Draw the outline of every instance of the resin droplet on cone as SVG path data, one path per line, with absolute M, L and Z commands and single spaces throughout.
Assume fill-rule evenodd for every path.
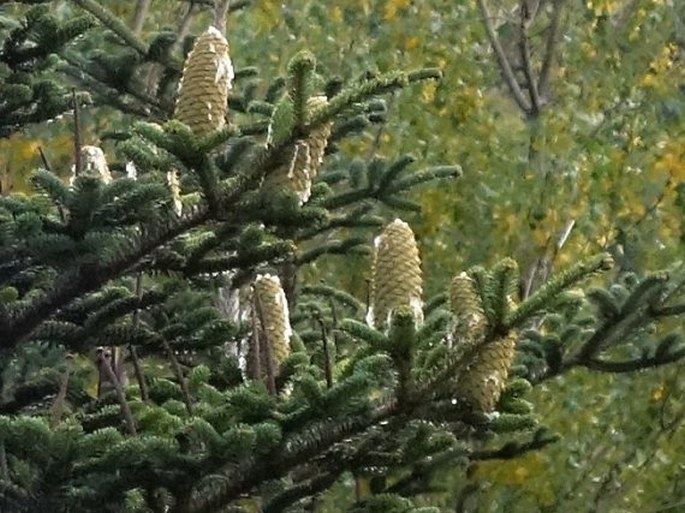
M 380 236 L 376 238 L 374 255 L 372 280 L 371 303 L 367 320 L 369 324 L 379 329 L 388 328 L 393 311 L 400 306 L 409 306 L 412 310 L 417 323 L 421 323 L 423 319 L 422 306 L 422 278 L 421 265 L 418 248 L 414 235 L 408 224 L 398 218 L 386 227 Z
M 232 86 L 234 72 L 229 53 L 229 45 L 224 36 L 215 27 L 211 27 L 198 37 L 185 62 L 177 98 L 174 118 L 189 126 L 195 134 L 201 136 L 223 127 L 226 121 L 228 94 Z

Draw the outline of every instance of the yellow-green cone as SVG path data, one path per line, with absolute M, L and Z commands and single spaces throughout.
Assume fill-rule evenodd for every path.
M 311 186 L 321 167 L 324 155 L 332 129 L 332 122 L 328 122 L 311 131 L 307 138 L 298 140 L 289 148 L 285 150 L 287 156 L 286 163 L 275 170 L 266 177 L 264 188 L 275 189 L 286 187 L 294 191 L 302 204 L 309 200 L 311 193 Z M 314 110 L 326 104 L 327 100 L 325 96 L 315 96 L 308 99 L 307 105 L 309 109 Z
M 288 303 L 278 277 L 267 274 L 258 276 L 254 282 L 253 299 L 253 328 L 256 334 L 251 341 L 247 357 L 248 371 L 248 376 L 255 378 L 267 377 L 269 363 L 266 358 L 267 354 L 271 355 L 271 366 L 276 377 L 279 373 L 280 365 L 290 352 L 290 339 L 292 332 L 289 319 Z M 254 352 L 258 348 L 258 355 Z
M 90 176 L 98 178 L 105 184 L 109 184 L 112 180 L 112 176 L 109 170 L 107 161 L 103 151 L 99 146 L 83 145 L 80 150 L 81 168 L 79 173 L 83 176 Z M 70 185 L 73 185 L 76 175 L 76 171 L 74 167 L 70 181 Z
M 224 126 L 227 109 L 228 94 L 232 86 L 234 72 L 229 53 L 229 46 L 227 41 L 220 31 L 211 26 L 207 31 L 198 37 L 193 48 L 186 59 L 179 88 L 174 117 L 189 126 L 196 135 L 202 136 Z
M 476 290 L 473 279 L 463 272 L 454 277 L 449 287 L 449 307 L 454 316 L 454 321 L 452 326 L 450 343 L 454 345 L 461 345 L 469 347 L 479 343 L 484 339 L 487 329 L 487 320 L 482 307 L 482 302 Z
M 457 390 L 460 398 L 468 402 L 477 410 L 488 413 L 494 410 L 506 385 L 509 371 L 514 357 L 518 333 L 512 332 L 506 336 L 482 345 L 459 377 Z
M 400 306 L 409 306 L 412 310 L 417 323 L 421 323 L 423 319 L 422 306 L 422 276 L 419 253 L 414 235 L 408 224 L 397 218 L 386 227 L 380 236 L 376 237 L 372 275 L 371 303 L 367 320 L 369 324 L 379 329 L 387 329 L 393 311 Z

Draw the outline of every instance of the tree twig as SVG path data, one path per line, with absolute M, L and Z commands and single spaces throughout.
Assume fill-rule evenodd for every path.
M 105 375 L 114 387 L 116 395 L 127 430 L 132 435 L 136 435 L 137 431 L 134 418 L 127 400 L 122 386 L 109 361 L 107 361 L 104 350 L 100 349 L 98 351 L 98 365 L 100 369 Z
M 215 0 L 214 15 L 213 22 L 213 26 L 219 30 L 223 35 L 226 30 L 227 15 L 230 4 L 230 0 Z
M 549 81 L 556 52 L 556 48 L 558 41 L 558 36 L 560 28 L 561 16 L 562 8 L 565 0 L 553 0 L 553 8 L 549 31 L 546 42 L 546 46 L 538 82 L 537 89 L 540 95 L 548 96 L 549 91 Z
M 520 7 L 519 47 L 523 66 L 523 72 L 527 83 L 527 87 L 530 99 L 530 111 L 529 115 L 536 118 L 540 113 L 541 106 L 537 83 L 535 79 L 531 61 L 528 31 L 529 19 L 529 15 L 526 0 L 522 0 Z
M 144 374 L 137 355 L 137 352 L 133 344 L 129 344 L 129 350 L 134 370 L 134 374 L 139 387 L 142 402 L 149 402 L 149 394 L 147 385 Z M 143 273 L 139 272 L 136 278 L 136 295 L 139 301 L 141 300 L 143 290 L 142 285 L 143 277 Z M 139 307 L 134 311 L 133 322 L 133 327 L 137 330 L 140 324 L 140 319 L 141 311 Z
M 70 0 L 74 3 L 94 16 L 123 40 L 129 46 L 141 55 L 145 56 L 148 51 L 147 45 L 140 40 L 133 31 L 128 28 L 121 20 L 110 11 L 101 5 L 101 3 L 94 0 Z
M 493 26 L 490 14 L 484 0 L 478 0 L 478 4 L 481 14 L 482 20 L 485 26 L 487 35 L 495 54 L 506 83 L 510 90 L 516 103 L 524 113 L 529 113 L 531 109 L 529 102 L 525 97 L 516 79 L 509 60 L 506 55 Z
M 69 354 L 66 357 L 66 367 L 60 383 L 60 388 L 51 408 L 50 427 L 53 429 L 57 427 L 61 421 L 64 410 L 68 388 L 70 378 L 73 366 L 73 356 Z
M 162 344 L 166 352 L 172 367 L 172 371 L 178 381 L 186 408 L 189 415 L 193 415 L 193 405 L 191 396 L 188 387 L 187 380 L 175 354 L 169 343 L 166 339 L 163 339 Z
M 151 1 L 152 0 L 138 0 L 131 20 L 131 30 L 135 36 L 140 36 L 144 23 Z
M 320 328 L 323 347 L 324 367 L 324 371 L 326 380 L 327 388 L 330 389 L 333 385 L 333 381 L 330 357 L 329 352 L 329 343 L 328 336 L 325 325 L 323 319 L 319 313 L 316 318 Z
M 81 147 L 80 115 L 80 108 L 77 100 L 75 87 L 72 90 L 73 114 L 73 129 L 74 163 L 74 176 L 79 176 L 82 170 Z

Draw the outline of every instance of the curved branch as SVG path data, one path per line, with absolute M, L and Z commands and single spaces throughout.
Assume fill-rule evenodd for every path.
M 585 360 L 578 362 L 578 364 L 592 370 L 610 373 L 628 373 L 673 363 L 685 357 L 685 349 L 681 349 L 659 358 L 653 357 L 645 357 L 631 360 L 611 361 L 595 358 Z
M 128 45 L 144 57 L 148 52 L 148 47 L 116 16 L 97 2 L 93 0 L 71 0 L 77 5 L 94 16 L 117 35 Z

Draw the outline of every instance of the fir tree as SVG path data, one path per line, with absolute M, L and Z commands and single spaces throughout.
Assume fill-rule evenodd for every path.
M 147 43 L 98 1 L 76 0 L 63 20 L 43 6 L 13 7 L 2 17 L 0 137 L 71 110 L 75 159 L 70 170 L 36 169 L 33 194 L 0 196 L 0 504 L 5 512 L 125 512 L 316 511 L 316 498 L 346 475 L 369 487 L 356 497 L 351 512 L 430 512 L 420 496 L 433 490 L 436 473 L 484 459 L 513 458 L 556 441 L 524 396 L 530 388 L 577 366 L 604 372 L 624 372 L 672 363 L 685 355 L 678 333 L 668 333 L 666 320 L 683 314 L 682 269 L 642 276 L 611 275 L 612 259 L 603 253 L 559 272 L 521 302 L 517 264 L 508 258 L 490 269 L 445 270 L 443 293 L 424 299 L 420 251 L 410 225 L 398 218 L 418 210 L 409 193 L 417 187 L 460 176 L 458 165 L 416 170 L 411 157 L 349 161 L 338 144 L 386 118 L 386 94 L 441 76 L 432 69 L 351 77 L 345 82 L 321 74 L 313 51 L 294 54 L 285 77 L 261 85 L 256 68 L 234 69 L 224 29 L 228 2 L 216 0 L 213 26 L 177 46 L 176 33 L 162 30 Z M 312 263 L 330 255 L 368 255 L 369 294 L 361 298 L 312 278 Z M 108 105 L 126 117 L 119 130 L 101 134 L 103 149 L 81 139 L 79 112 Z

